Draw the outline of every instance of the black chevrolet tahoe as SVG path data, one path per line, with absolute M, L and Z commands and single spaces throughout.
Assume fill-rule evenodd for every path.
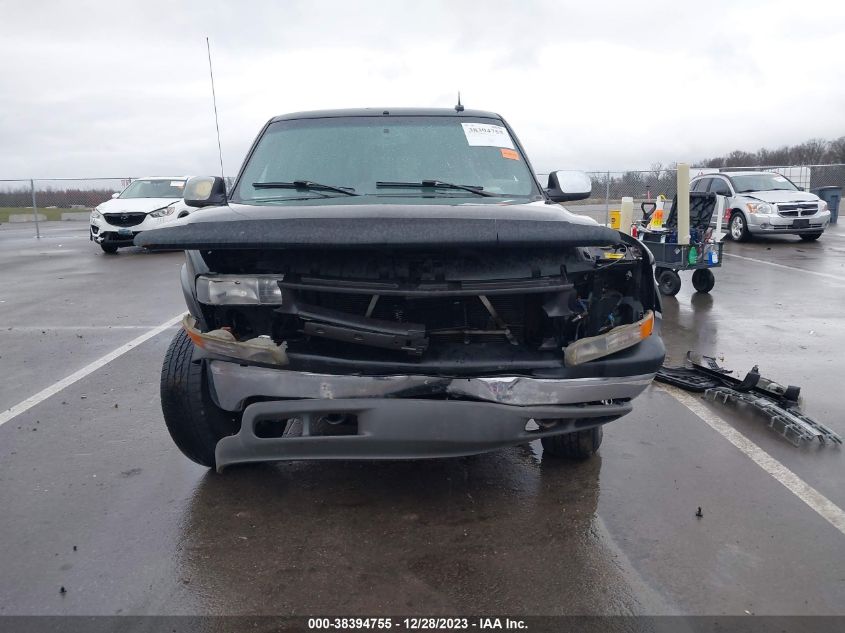
M 541 438 L 546 456 L 586 459 L 600 447 L 603 425 L 630 412 L 633 399 L 649 385 L 664 357 L 651 256 L 639 241 L 564 209 L 559 202 L 588 198 L 592 184 L 583 172 L 554 171 L 542 187 L 515 133 L 497 113 L 458 109 L 368 109 L 304 112 L 275 117 L 262 128 L 229 192 L 221 177 L 193 177 L 185 186 L 186 204 L 206 209 L 169 227 L 142 232 L 134 242 L 151 250 L 185 249 L 187 258 L 180 275 L 188 312 L 165 357 L 161 380 L 162 410 L 173 440 L 188 458 L 219 471 L 233 463 L 301 459 L 398 459 L 468 455 Z

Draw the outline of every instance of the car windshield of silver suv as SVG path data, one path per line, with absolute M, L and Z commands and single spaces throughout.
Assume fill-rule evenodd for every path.
M 771 174 L 735 175 L 731 179 L 738 193 L 746 193 L 758 191 L 798 191 L 798 188 L 788 179 L 778 174 L 773 173 Z

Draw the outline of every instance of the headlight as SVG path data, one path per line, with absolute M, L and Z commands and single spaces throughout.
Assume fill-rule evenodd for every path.
M 747 208 L 749 212 L 753 214 L 766 215 L 771 215 L 773 212 L 773 208 L 771 204 L 765 203 L 747 203 Z
M 261 275 L 251 276 L 229 275 L 218 275 L 216 276 L 200 276 L 197 280 L 197 298 L 199 302 L 211 305 L 282 305 L 282 292 L 277 282 L 283 279 L 283 275 Z
M 160 209 L 155 210 L 149 214 L 152 217 L 158 218 L 168 216 L 174 213 L 176 209 L 176 203 L 172 203 L 172 204 Z
M 824 212 L 828 211 L 828 205 L 826 201 L 824 201 L 820 200 L 818 204 L 818 211 L 820 212 Z
M 566 366 L 576 366 L 600 358 L 604 357 L 633 346 L 651 335 L 654 327 L 654 315 L 652 311 L 647 311 L 643 319 L 634 323 L 615 327 L 605 334 L 581 339 L 563 348 Z
M 94 220 L 98 219 L 102 219 L 103 217 L 102 213 L 96 208 L 94 208 L 91 213 L 91 219 Z

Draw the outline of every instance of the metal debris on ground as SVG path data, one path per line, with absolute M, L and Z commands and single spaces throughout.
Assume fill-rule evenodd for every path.
M 757 365 L 741 380 L 730 375 L 732 371 L 719 366 L 715 358 L 695 355 L 688 351 L 685 367 L 661 367 L 656 376 L 656 380 L 690 391 L 704 393 L 705 398 L 725 404 L 740 404 L 747 405 L 768 419 L 770 427 L 795 446 L 816 440 L 821 443 L 843 444 L 842 438 L 831 429 L 802 413 L 799 408 L 800 387 L 790 385 L 785 386 L 761 376 Z

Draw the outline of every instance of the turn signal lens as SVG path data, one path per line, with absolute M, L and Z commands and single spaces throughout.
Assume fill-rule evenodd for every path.
M 196 320 L 189 314 L 183 318 L 182 327 L 195 345 L 210 353 L 247 361 L 276 365 L 286 365 L 288 361 L 286 350 L 287 344 L 276 345 L 269 337 L 260 336 L 246 341 L 237 341 L 232 333 L 224 328 L 205 333 L 199 331 L 196 327 Z
M 647 311 L 643 319 L 631 324 L 619 326 L 602 335 L 580 339 L 563 348 L 566 366 L 576 366 L 600 358 L 604 357 L 633 346 L 652 335 L 654 327 L 654 315 L 652 311 Z

